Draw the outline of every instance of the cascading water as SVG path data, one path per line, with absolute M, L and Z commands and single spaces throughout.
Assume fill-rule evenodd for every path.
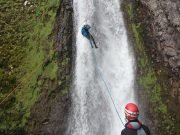
M 74 83 L 74 87 L 72 91 L 72 111 L 69 122 L 69 127 L 67 131 L 67 135 L 120 135 L 123 125 L 118 117 L 118 116 L 108 93 L 103 78 L 106 83 L 114 100 L 116 106 L 121 117 L 124 121 L 124 107 L 126 103 L 134 101 L 134 61 L 133 56 L 128 46 L 127 35 L 124 24 L 122 14 L 120 10 L 120 0 L 73 0 L 74 8 L 74 23 L 76 35 L 76 51 L 77 49 L 76 58 L 75 72 Z M 95 39 L 99 48 L 97 49 L 91 47 L 88 40 L 81 35 L 81 30 L 83 22 L 87 19 L 88 24 L 92 26 L 91 32 Z

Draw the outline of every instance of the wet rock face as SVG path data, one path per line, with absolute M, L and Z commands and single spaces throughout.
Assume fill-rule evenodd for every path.
M 150 49 L 154 60 L 158 66 L 164 65 L 167 73 L 167 80 L 164 80 L 164 82 L 167 81 L 169 86 L 167 99 L 166 100 L 169 110 L 174 114 L 177 122 L 180 122 L 180 117 L 179 113 L 180 109 L 180 0 L 138 0 L 144 12 L 142 16 L 143 20 L 142 22 L 145 27 L 146 34 L 149 39 L 146 43 Z
M 70 91 L 72 68 L 72 39 L 73 25 L 72 16 L 73 12 L 72 5 L 72 1 L 70 0 L 61 0 L 60 8 L 59 9 L 57 13 L 57 18 L 54 30 L 55 34 L 55 47 L 57 51 L 58 55 L 58 61 L 57 59 L 58 65 L 58 72 L 57 79 L 55 80 L 50 80 L 45 78 L 41 78 L 42 83 L 41 96 L 39 100 L 32 109 L 31 114 L 31 115 L 28 126 L 28 135 L 63 135 L 65 132 L 68 125 L 68 118 L 71 104 Z M 48 64 L 49 60 L 47 59 L 44 64 Z
M 152 30 L 153 36 L 157 43 L 159 43 L 159 45 L 158 47 L 154 47 L 158 50 L 162 57 L 164 62 L 168 64 L 165 65 L 169 65 L 169 66 L 174 74 L 175 73 L 179 78 L 180 76 L 180 1 L 178 0 L 141 0 L 142 3 L 148 8 L 151 13 L 151 16 L 153 20 L 151 26 L 152 24 Z

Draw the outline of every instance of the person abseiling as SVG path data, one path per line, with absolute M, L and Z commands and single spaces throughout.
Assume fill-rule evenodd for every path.
M 92 48 L 93 48 L 93 43 L 96 49 L 97 48 L 98 48 L 93 37 L 89 31 L 91 27 L 89 26 L 91 25 L 86 24 L 82 27 L 81 32 L 81 34 L 89 40 Z
M 132 103 L 128 103 L 125 107 L 125 115 L 127 122 L 125 125 L 125 128 L 122 130 L 121 135 L 150 135 L 150 131 L 148 127 L 142 124 L 138 119 L 139 114 L 139 110 L 136 104 Z

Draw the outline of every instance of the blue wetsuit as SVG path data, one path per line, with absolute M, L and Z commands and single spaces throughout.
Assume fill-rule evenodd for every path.
M 93 43 L 97 49 L 98 47 L 96 45 L 95 41 L 93 37 L 90 33 L 89 31 L 91 27 L 88 25 L 84 25 L 81 30 L 81 34 L 89 40 L 92 48 L 93 48 Z
M 90 32 L 89 31 L 91 27 L 88 25 L 84 25 L 81 30 L 82 35 L 87 38 L 89 39 L 90 37 Z

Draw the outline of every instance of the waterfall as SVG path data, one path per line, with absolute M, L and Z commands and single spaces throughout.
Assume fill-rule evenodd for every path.
M 117 0 L 73 0 L 74 14 L 74 21 L 76 44 L 76 58 L 74 76 L 74 86 L 72 89 L 72 112 L 69 121 L 69 127 L 67 131 L 67 135 L 120 135 L 123 125 L 119 119 L 115 109 L 106 88 L 105 83 L 106 83 L 109 89 L 119 113 L 125 124 L 124 113 L 124 107 L 126 103 L 135 101 L 134 90 L 134 69 L 135 69 L 133 53 L 132 53 L 128 43 L 127 35 L 124 22 L 123 21 L 123 16 L 120 7 L 121 1 Z M 83 24 L 87 19 L 87 23 L 91 25 L 91 32 L 96 41 L 99 48 L 97 49 L 91 47 L 88 40 L 81 35 L 81 29 Z M 103 81 L 104 78 L 105 84 Z

